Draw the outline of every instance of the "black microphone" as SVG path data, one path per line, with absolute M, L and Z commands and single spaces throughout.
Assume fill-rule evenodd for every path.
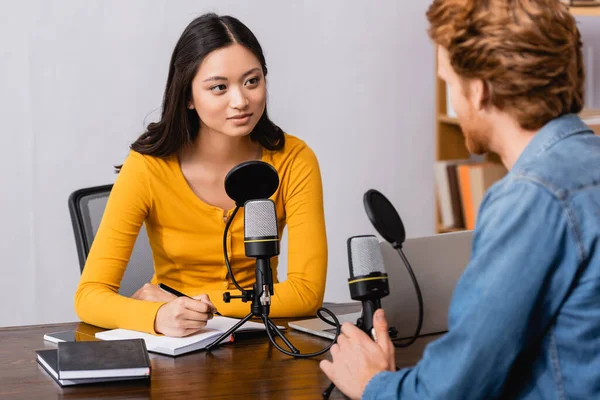
M 278 232 L 277 216 L 274 202 L 269 199 L 247 200 L 244 205 L 244 243 L 246 256 L 256 258 L 256 275 L 255 292 L 259 299 L 265 313 L 268 315 L 271 302 L 271 296 L 274 292 L 273 285 L 272 271 L 269 259 L 280 254 L 280 246 Z
M 409 261 L 402 250 L 402 246 L 405 240 L 406 236 L 404 225 L 398 213 L 393 205 L 383 194 L 376 190 L 370 189 L 364 194 L 363 199 L 365 210 L 369 219 L 380 235 L 394 247 L 400 256 L 413 283 L 417 297 L 419 314 L 417 326 L 413 335 L 409 340 L 404 343 L 394 343 L 395 347 L 406 347 L 414 343 L 420 333 L 423 321 L 423 301 L 421 291 L 417 280 Z M 389 333 L 393 338 L 396 333 Z
M 350 289 L 351 299 L 362 301 L 362 313 L 361 320 L 358 325 L 363 331 L 370 335 L 373 327 L 373 315 L 375 311 L 381 307 L 381 299 L 389 294 L 389 289 L 388 276 L 386 272 L 379 243 L 376 237 L 372 235 L 365 236 L 355 236 L 348 239 L 347 242 L 350 276 L 348 280 Z
M 266 199 L 273 195 L 279 186 L 279 176 L 275 168 L 266 162 L 255 160 L 251 160 L 237 165 L 229 171 L 225 178 L 224 184 L 226 192 L 231 199 L 233 199 L 238 207 L 243 207 L 248 200 L 261 199 Z

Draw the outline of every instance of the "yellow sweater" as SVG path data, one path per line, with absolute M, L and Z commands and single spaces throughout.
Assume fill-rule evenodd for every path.
M 223 302 L 223 292 L 228 291 L 240 295 L 228 278 L 223 256 L 222 244 L 224 227 L 223 210 L 205 203 L 197 197 L 189 186 L 181 170 L 176 156 L 164 159 L 144 155 L 131 151 L 124 163 L 111 192 L 104 215 L 86 262 L 75 297 L 75 308 L 78 315 L 85 322 L 109 329 L 122 328 L 154 333 L 155 316 L 162 303 L 137 300 L 119 295 L 118 290 L 140 227 L 145 222 L 154 261 L 154 273 L 152 284 L 163 283 L 191 296 L 207 293 L 221 314 L 237 317 L 245 316 L 250 310 L 249 304 L 236 299 L 227 304 Z M 322 303 L 325 288 L 327 253 L 321 178 L 317 160 L 311 149 L 300 139 L 286 134 L 284 150 L 277 151 L 263 150 L 262 160 L 274 166 L 280 177 L 280 186 L 271 198 L 276 204 L 280 237 L 286 223 L 288 227 L 288 273 L 286 282 L 275 283 L 270 316 L 276 317 L 295 317 L 313 315 Z M 228 254 L 235 277 L 243 288 L 251 288 L 255 279 L 255 260 L 244 255 L 243 207 L 236 216 L 230 228 L 228 239 Z M 272 258 L 271 263 L 275 281 L 277 277 L 277 258 Z

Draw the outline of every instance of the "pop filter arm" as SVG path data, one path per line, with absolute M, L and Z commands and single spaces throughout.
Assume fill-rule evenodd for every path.
M 414 286 L 418 302 L 419 313 L 417 326 L 414 335 L 404 343 L 394 343 L 395 347 L 406 347 L 412 344 L 416 340 L 420 333 L 423 320 L 423 303 L 421 291 L 418 282 L 411 266 L 402 249 L 406 236 L 404 225 L 397 211 L 390 201 L 382 194 L 378 190 L 370 189 L 364 194 L 363 201 L 366 213 L 369 219 L 379 234 L 395 248 L 400 256 L 409 274 Z

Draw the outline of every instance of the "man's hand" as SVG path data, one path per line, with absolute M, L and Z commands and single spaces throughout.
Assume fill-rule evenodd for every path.
M 342 392 L 353 399 L 360 399 L 369 381 L 377 374 L 383 371 L 395 371 L 395 350 L 388 333 L 388 325 L 383 310 L 379 308 L 374 315 L 374 329 L 376 338 L 375 342 L 367 335 L 357 327 L 349 323 L 345 323 L 342 327 L 342 332 L 331 349 L 332 362 L 325 360 L 321 361 L 320 366 L 323 371 Z
M 154 326 L 156 332 L 161 333 L 167 336 L 181 337 L 190 335 L 197 332 L 206 326 L 208 320 L 212 319 L 216 309 L 210 300 L 207 295 L 200 295 L 198 298 L 178 297 L 160 307 L 157 313 Z

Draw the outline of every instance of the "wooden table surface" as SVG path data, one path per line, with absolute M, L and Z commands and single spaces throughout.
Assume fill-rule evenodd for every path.
M 100 398 L 123 399 L 201 398 L 222 399 L 319 399 L 329 382 L 318 366 L 320 360 L 329 357 L 329 353 L 312 359 L 295 359 L 280 353 L 269 342 L 265 333 L 236 338 L 236 342 L 223 345 L 212 352 L 200 351 L 173 358 L 168 356 L 150 353 L 152 368 L 150 384 L 126 382 L 72 386 L 62 388 L 37 364 L 35 350 L 56 348 L 55 344 L 43 340 L 43 334 L 65 330 L 74 330 L 91 336 L 103 329 L 80 322 L 74 323 L 10 327 L 0 329 L 0 398 L 5 399 Z M 396 358 L 398 367 L 414 365 L 421 358 L 425 345 L 439 336 L 424 336 L 407 349 L 397 349 Z M 303 353 L 317 351 L 327 345 L 327 340 L 289 329 L 285 336 Z M 336 389 L 332 394 L 332 399 L 345 397 Z M 275 320 L 278 325 L 286 324 L 288 320 Z M 336 313 L 340 312 L 337 306 Z

